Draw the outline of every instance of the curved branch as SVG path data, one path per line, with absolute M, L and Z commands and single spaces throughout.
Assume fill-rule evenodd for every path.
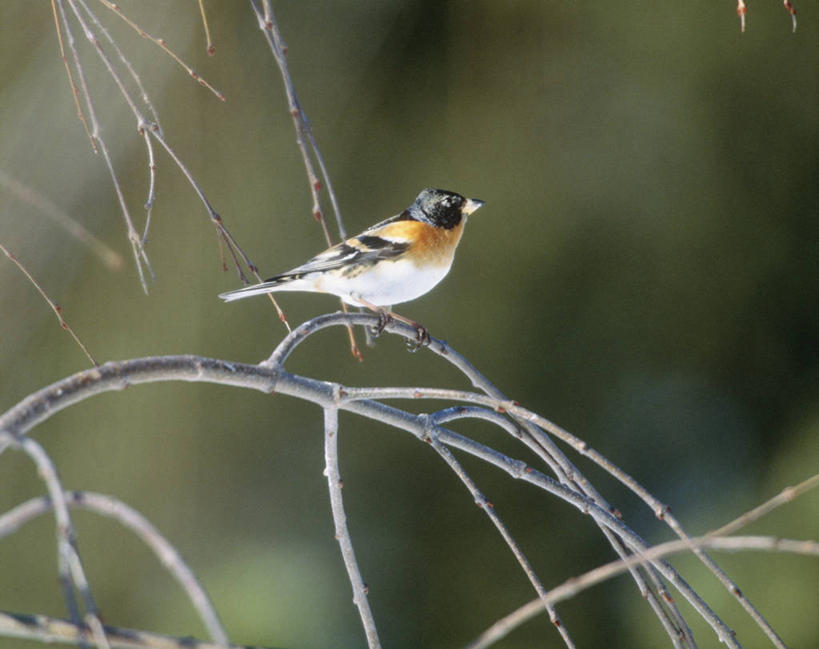
M 338 398 L 343 391 L 341 386 L 292 374 L 266 364 L 256 366 L 188 355 L 152 357 L 109 363 L 76 374 L 34 393 L 0 416 L 0 452 L 33 427 L 66 407 L 102 392 L 118 390 L 141 383 L 178 380 L 207 382 L 249 388 L 271 393 L 275 392 L 303 399 L 324 407 L 337 407 L 409 432 L 423 441 L 430 430 L 429 423 L 419 416 L 373 401 L 344 402 Z M 524 480 L 561 498 L 615 533 L 635 552 L 644 552 L 647 546 L 641 537 L 608 511 L 601 508 L 595 501 L 552 479 L 524 463 L 444 428 L 435 426 L 434 431 L 441 442 L 464 451 L 498 467 L 514 478 Z M 671 566 L 658 560 L 654 565 L 686 598 L 715 631 L 720 640 L 731 646 L 738 647 L 731 631 L 703 600 Z M 342 320 L 370 321 L 375 317 L 365 314 L 335 314 L 335 324 L 342 324 Z M 388 329 L 410 336 L 410 328 L 399 323 L 389 323 Z M 310 322 L 327 321 L 327 315 Z M 440 341 L 433 341 L 431 345 L 443 345 Z M 303 326 L 296 329 L 288 340 L 300 330 Z
M 131 507 L 109 495 L 84 491 L 65 491 L 64 496 L 65 503 L 70 507 L 86 509 L 105 517 L 113 518 L 132 532 L 146 544 L 159 560 L 170 572 L 188 596 L 212 639 L 219 647 L 226 648 L 229 644 L 228 636 L 210 599 L 194 573 L 171 543 L 141 514 Z M 16 531 L 24 524 L 55 507 L 50 497 L 38 497 L 22 503 L 0 516 L 0 539 Z M 116 646 L 115 641 L 109 637 L 110 644 Z

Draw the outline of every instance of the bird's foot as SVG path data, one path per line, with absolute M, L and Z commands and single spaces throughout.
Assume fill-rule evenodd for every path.
M 420 349 L 429 345 L 431 341 L 429 334 L 426 328 L 421 325 L 416 324 L 416 337 L 414 340 L 409 338 L 406 339 L 407 348 L 411 353 L 415 353 Z
M 378 316 L 378 323 L 370 327 L 369 328 L 370 335 L 374 338 L 378 338 L 384 331 L 386 327 L 393 318 L 390 312 L 379 309 L 376 312 Z

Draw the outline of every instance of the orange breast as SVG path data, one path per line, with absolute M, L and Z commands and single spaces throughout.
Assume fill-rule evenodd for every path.
M 456 248 L 461 238 L 464 227 L 464 219 L 457 226 L 450 229 L 438 228 L 422 222 L 414 221 L 399 221 L 389 224 L 379 234 L 384 237 L 407 238 L 415 242 L 407 252 L 408 257 L 412 258 L 420 265 L 448 266 L 451 262 Z

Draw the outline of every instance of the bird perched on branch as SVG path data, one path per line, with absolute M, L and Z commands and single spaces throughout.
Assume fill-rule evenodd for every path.
M 409 301 L 424 295 L 440 282 L 449 271 L 468 216 L 484 204 L 482 200 L 466 198 L 451 191 L 428 188 L 421 191 L 413 203 L 404 211 L 369 228 L 360 234 L 333 246 L 297 267 L 268 279 L 261 283 L 221 294 L 222 300 L 229 301 L 271 292 L 292 291 L 327 293 L 337 296 L 350 305 L 369 308 L 380 315 L 379 333 L 391 317 L 416 327 L 420 344 L 429 340 L 426 330 L 417 323 L 390 311 L 393 305 Z

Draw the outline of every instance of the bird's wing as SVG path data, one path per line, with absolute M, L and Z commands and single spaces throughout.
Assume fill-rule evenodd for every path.
M 393 221 L 394 217 L 370 228 L 361 234 L 335 245 L 292 270 L 273 277 L 265 281 L 273 281 L 299 278 L 312 273 L 329 271 L 346 267 L 360 269 L 380 261 L 393 259 L 404 253 L 412 245 L 410 240 L 384 227 Z

